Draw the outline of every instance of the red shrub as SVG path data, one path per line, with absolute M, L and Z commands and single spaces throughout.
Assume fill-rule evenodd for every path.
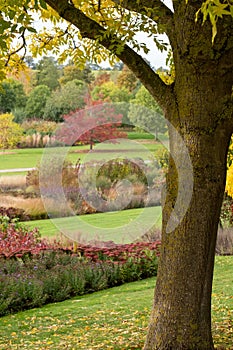
M 40 235 L 38 229 L 34 228 L 33 230 L 28 229 L 18 223 L 10 222 L 4 222 L 0 224 L 0 257 L 10 258 L 13 257 L 22 257 L 26 254 L 38 254 L 42 250 L 48 249 L 48 245 L 43 241 L 40 240 Z

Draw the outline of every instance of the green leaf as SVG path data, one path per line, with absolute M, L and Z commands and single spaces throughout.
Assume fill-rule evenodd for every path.
M 14 24 L 11 28 L 11 33 L 14 33 L 15 32 L 17 28 L 17 24 Z
M 14 18 L 16 14 L 17 13 L 13 10 L 10 10 L 8 14 L 8 15 L 11 20 L 14 19 Z
M 3 34 L 5 30 L 9 28 L 11 25 L 11 23 L 7 21 L 6 21 L 3 19 L 1 19 L 0 26 L 0 34 Z
M 25 14 L 26 13 L 21 13 L 18 18 L 17 20 L 18 22 L 22 22 L 24 20 Z
M 32 27 L 27 27 L 27 30 L 34 33 L 37 33 L 36 29 Z
M 40 5 L 43 9 L 47 10 L 47 5 L 45 1 L 43 0 L 39 0 L 40 4 Z

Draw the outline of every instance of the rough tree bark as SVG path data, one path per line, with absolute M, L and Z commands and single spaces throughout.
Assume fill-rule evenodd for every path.
M 218 33 L 212 46 L 212 37 L 211 24 L 207 21 L 203 26 L 201 17 L 195 24 L 195 14 L 204 1 L 197 0 L 173 0 L 174 12 L 170 11 L 161 1 L 137 0 L 112 0 L 129 10 L 144 14 L 146 6 L 150 8 L 151 18 L 156 20 L 162 26 L 169 37 L 173 52 L 176 78 L 172 85 L 166 86 L 141 57 L 125 44 L 118 56 L 137 76 L 162 107 L 167 118 L 182 137 L 187 148 L 193 167 L 193 191 L 191 201 L 184 218 L 180 220 L 179 225 L 171 232 L 166 229 L 177 199 L 179 177 L 185 178 L 187 169 L 182 161 L 182 149 L 170 126 L 170 147 L 173 155 L 179 160 L 177 166 L 171 158 L 167 180 L 167 191 L 163 214 L 162 245 L 160 262 L 154 300 L 154 304 L 147 338 L 144 350 L 210 350 L 214 349 L 211 331 L 211 294 L 217 229 L 222 199 L 224 191 L 226 170 L 226 156 L 230 137 L 233 131 L 232 115 L 233 53 L 233 22 L 230 16 L 218 20 Z M 61 16 L 79 28 L 82 36 L 95 40 L 98 35 L 104 33 L 105 29 L 81 12 L 69 1 L 46 0 Z M 110 34 L 99 41 L 107 48 L 111 50 L 111 42 L 117 42 L 116 36 Z M 179 219 L 179 208 L 175 216 Z
M 233 78 L 232 66 L 229 51 L 232 55 L 232 22 L 227 31 L 222 24 L 218 24 L 221 36 L 215 46 L 219 48 L 215 53 L 210 41 L 206 43 L 206 39 L 211 37 L 211 28 L 206 27 L 201 30 L 191 22 L 197 9 L 197 5 L 191 2 L 189 7 L 179 5 L 177 16 L 183 17 L 181 12 L 186 10 L 186 21 L 185 25 L 175 17 L 176 35 L 178 45 L 174 44 L 173 48 L 176 71 L 176 80 L 174 86 L 175 107 L 169 106 L 166 111 L 170 120 L 182 137 L 190 156 L 193 168 L 193 192 L 191 202 L 184 218 L 173 232 L 167 232 L 167 224 L 173 210 L 177 197 L 177 176 L 185 175 L 185 170 L 180 163 L 177 169 L 171 159 L 167 181 L 167 196 L 163 210 L 162 247 L 159 271 L 156 286 L 153 310 L 146 342 L 144 350 L 182 349 L 187 350 L 210 350 L 214 349 L 211 331 L 211 297 L 216 237 L 221 206 L 225 185 L 227 148 L 233 130 L 232 119 L 232 100 L 231 93 Z M 170 133 L 170 148 L 178 158 L 182 160 L 180 146 Z
M 175 205 L 178 187 L 177 182 L 177 176 L 186 176 L 186 170 L 180 163 L 177 169 L 171 160 L 167 181 L 167 196 L 163 211 L 163 227 L 161 257 L 155 293 L 154 304 L 145 350 L 185 349 L 208 350 L 214 349 L 211 332 L 211 295 L 216 236 L 220 211 L 225 184 L 225 162 L 230 132 L 220 128 L 213 134 L 207 130 L 207 134 L 200 134 L 200 130 L 193 130 L 189 119 L 189 132 L 183 135 L 183 139 L 189 151 L 193 167 L 193 195 L 187 213 L 176 229 L 171 232 L 167 232 L 167 224 Z M 181 152 L 180 145 L 173 140 L 172 145 L 173 153 L 177 155 Z M 179 220 L 179 211 L 176 216 Z

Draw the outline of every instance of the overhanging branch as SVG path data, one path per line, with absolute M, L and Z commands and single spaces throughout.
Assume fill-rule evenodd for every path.
M 134 12 L 142 14 L 146 14 L 147 16 L 158 24 L 163 26 L 164 30 L 168 36 L 171 41 L 172 39 L 172 32 L 173 34 L 172 28 L 174 27 L 173 18 L 173 14 L 171 10 L 161 1 L 159 0 L 155 1 L 147 0 L 112 0 L 115 4 L 119 5 L 124 8 Z M 153 11 L 149 12 L 148 13 L 147 9 L 151 9 Z
M 78 28 L 83 38 L 88 38 L 94 40 L 98 40 L 99 43 L 112 52 L 123 62 L 129 67 L 157 101 L 163 109 L 166 109 L 169 100 L 169 104 L 173 100 L 172 87 L 165 84 L 160 78 L 146 62 L 143 58 L 127 45 L 122 43 L 116 35 L 110 33 L 98 23 L 87 16 L 67 0 L 46 0 L 46 3 L 51 7 L 63 18 Z M 115 51 L 117 46 L 121 46 L 121 50 L 118 52 Z

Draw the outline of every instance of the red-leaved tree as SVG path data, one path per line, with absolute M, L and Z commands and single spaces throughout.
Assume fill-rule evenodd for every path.
M 127 134 L 119 129 L 122 123 L 122 114 L 115 114 L 114 106 L 108 104 L 101 101 L 91 101 L 86 107 L 85 109 L 75 111 L 63 117 L 65 122 L 62 124 L 61 128 L 57 129 L 56 136 L 57 140 L 65 144 L 70 145 L 74 144 L 76 142 L 81 142 L 85 144 L 89 144 L 92 150 L 96 142 L 97 143 L 106 141 L 113 142 L 117 142 L 116 139 L 121 138 L 127 138 Z

